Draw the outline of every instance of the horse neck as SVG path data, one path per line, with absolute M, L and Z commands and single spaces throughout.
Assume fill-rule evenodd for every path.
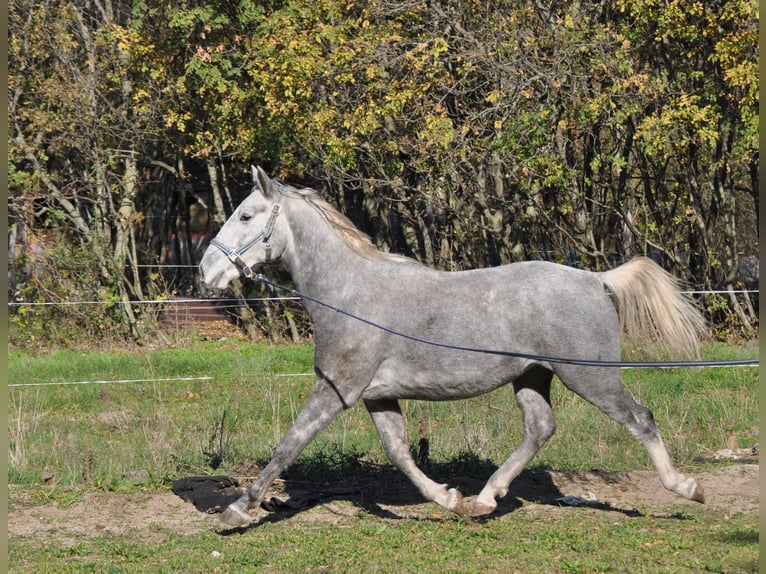
M 299 290 L 318 297 L 324 293 L 336 293 L 349 290 L 351 285 L 359 283 L 364 271 L 373 263 L 370 259 L 363 257 L 348 246 L 340 234 L 312 207 L 302 202 L 297 202 L 291 212 L 292 248 L 283 255 L 283 259 L 294 282 Z

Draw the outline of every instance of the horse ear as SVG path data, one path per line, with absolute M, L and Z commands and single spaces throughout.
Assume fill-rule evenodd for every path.
M 272 189 L 272 181 L 264 170 L 259 166 L 251 166 L 251 169 L 254 185 L 260 189 L 264 195 L 268 197 L 271 193 Z

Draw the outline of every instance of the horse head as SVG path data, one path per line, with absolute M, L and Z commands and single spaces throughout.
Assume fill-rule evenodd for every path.
M 281 227 L 279 215 L 282 209 L 283 196 L 279 183 L 269 178 L 265 171 L 259 167 L 252 167 L 253 189 L 250 195 L 241 203 L 222 227 L 205 252 L 200 265 L 201 276 L 207 286 L 219 289 L 225 289 L 231 281 L 243 274 L 247 277 L 252 277 L 263 266 L 279 259 L 285 249 L 286 241 L 284 233 L 274 233 Z

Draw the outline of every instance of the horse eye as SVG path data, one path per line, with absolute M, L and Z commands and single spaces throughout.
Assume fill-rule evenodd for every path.
M 252 217 L 251 215 L 247 214 L 242 214 L 240 217 L 240 221 L 246 222 L 250 220 Z

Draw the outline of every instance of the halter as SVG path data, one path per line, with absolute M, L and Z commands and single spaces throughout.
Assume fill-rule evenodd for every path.
M 253 239 L 233 250 L 229 248 L 215 237 L 211 241 L 211 245 L 213 245 L 223 252 L 230 261 L 241 269 L 246 278 L 251 279 L 255 277 L 255 266 L 251 267 L 247 265 L 241 257 L 245 252 L 259 242 L 263 242 L 265 250 L 265 259 L 264 264 L 268 265 L 271 261 L 271 246 L 268 241 L 273 231 L 274 226 L 281 209 L 280 202 L 283 194 L 279 193 L 279 201 L 272 206 L 271 213 L 263 228 Z

